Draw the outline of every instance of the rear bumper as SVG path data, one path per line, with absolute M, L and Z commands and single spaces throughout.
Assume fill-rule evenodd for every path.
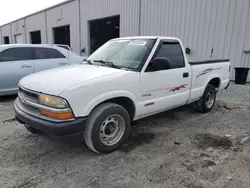
M 14 103 L 14 110 L 16 119 L 22 124 L 26 124 L 31 127 L 35 128 L 44 133 L 49 135 L 61 137 L 70 136 L 80 134 L 84 132 L 87 120 L 87 118 L 78 118 L 72 121 L 62 122 L 52 122 L 47 120 L 41 119 L 26 113 L 19 108 L 18 104 L 18 100 L 17 99 Z

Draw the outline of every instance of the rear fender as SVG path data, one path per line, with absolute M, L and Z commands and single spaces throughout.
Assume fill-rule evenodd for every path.
M 220 84 L 218 89 L 220 89 L 221 83 L 221 79 L 219 74 L 214 74 L 210 76 L 209 76 L 206 81 L 204 87 L 205 88 L 206 88 L 208 84 L 211 80 L 215 78 L 219 78 L 220 80 Z

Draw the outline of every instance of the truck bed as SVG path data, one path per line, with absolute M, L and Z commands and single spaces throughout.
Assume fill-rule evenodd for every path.
M 217 60 L 213 59 L 214 60 L 198 61 L 189 62 L 190 66 L 191 64 L 192 72 L 192 81 L 190 101 L 194 101 L 202 95 L 209 81 L 214 80 L 212 79 L 219 80 L 218 90 L 222 90 L 226 88 L 229 82 L 230 66 L 230 61 L 227 59 L 221 59 Z

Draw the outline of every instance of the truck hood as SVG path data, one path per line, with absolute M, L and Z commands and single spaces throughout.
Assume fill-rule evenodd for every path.
M 77 84 L 102 77 L 105 76 L 122 72 L 126 71 L 125 70 L 106 67 L 101 66 L 89 65 L 85 65 L 87 64 L 83 65 L 78 65 L 60 68 L 52 69 L 33 74 L 32 74 L 21 79 L 20 84 L 23 87 L 33 91 L 40 92 L 53 95 L 59 95 L 61 92 L 70 87 Z

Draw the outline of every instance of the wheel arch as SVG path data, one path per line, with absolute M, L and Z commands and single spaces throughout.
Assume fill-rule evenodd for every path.
M 130 119 L 133 120 L 136 112 L 136 100 L 135 96 L 131 93 L 126 91 L 117 91 L 114 93 L 115 92 L 110 92 L 102 94 L 94 98 L 86 105 L 82 114 L 86 114 L 89 115 L 93 110 L 94 109 L 101 104 L 105 103 L 106 102 L 110 102 L 118 104 L 124 107 L 128 112 L 130 116 Z
M 221 79 L 219 75 L 217 74 L 215 75 L 213 75 L 208 78 L 206 83 L 205 84 L 205 89 L 209 83 L 210 84 L 214 86 L 217 90 L 219 90 L 221 85 Z

